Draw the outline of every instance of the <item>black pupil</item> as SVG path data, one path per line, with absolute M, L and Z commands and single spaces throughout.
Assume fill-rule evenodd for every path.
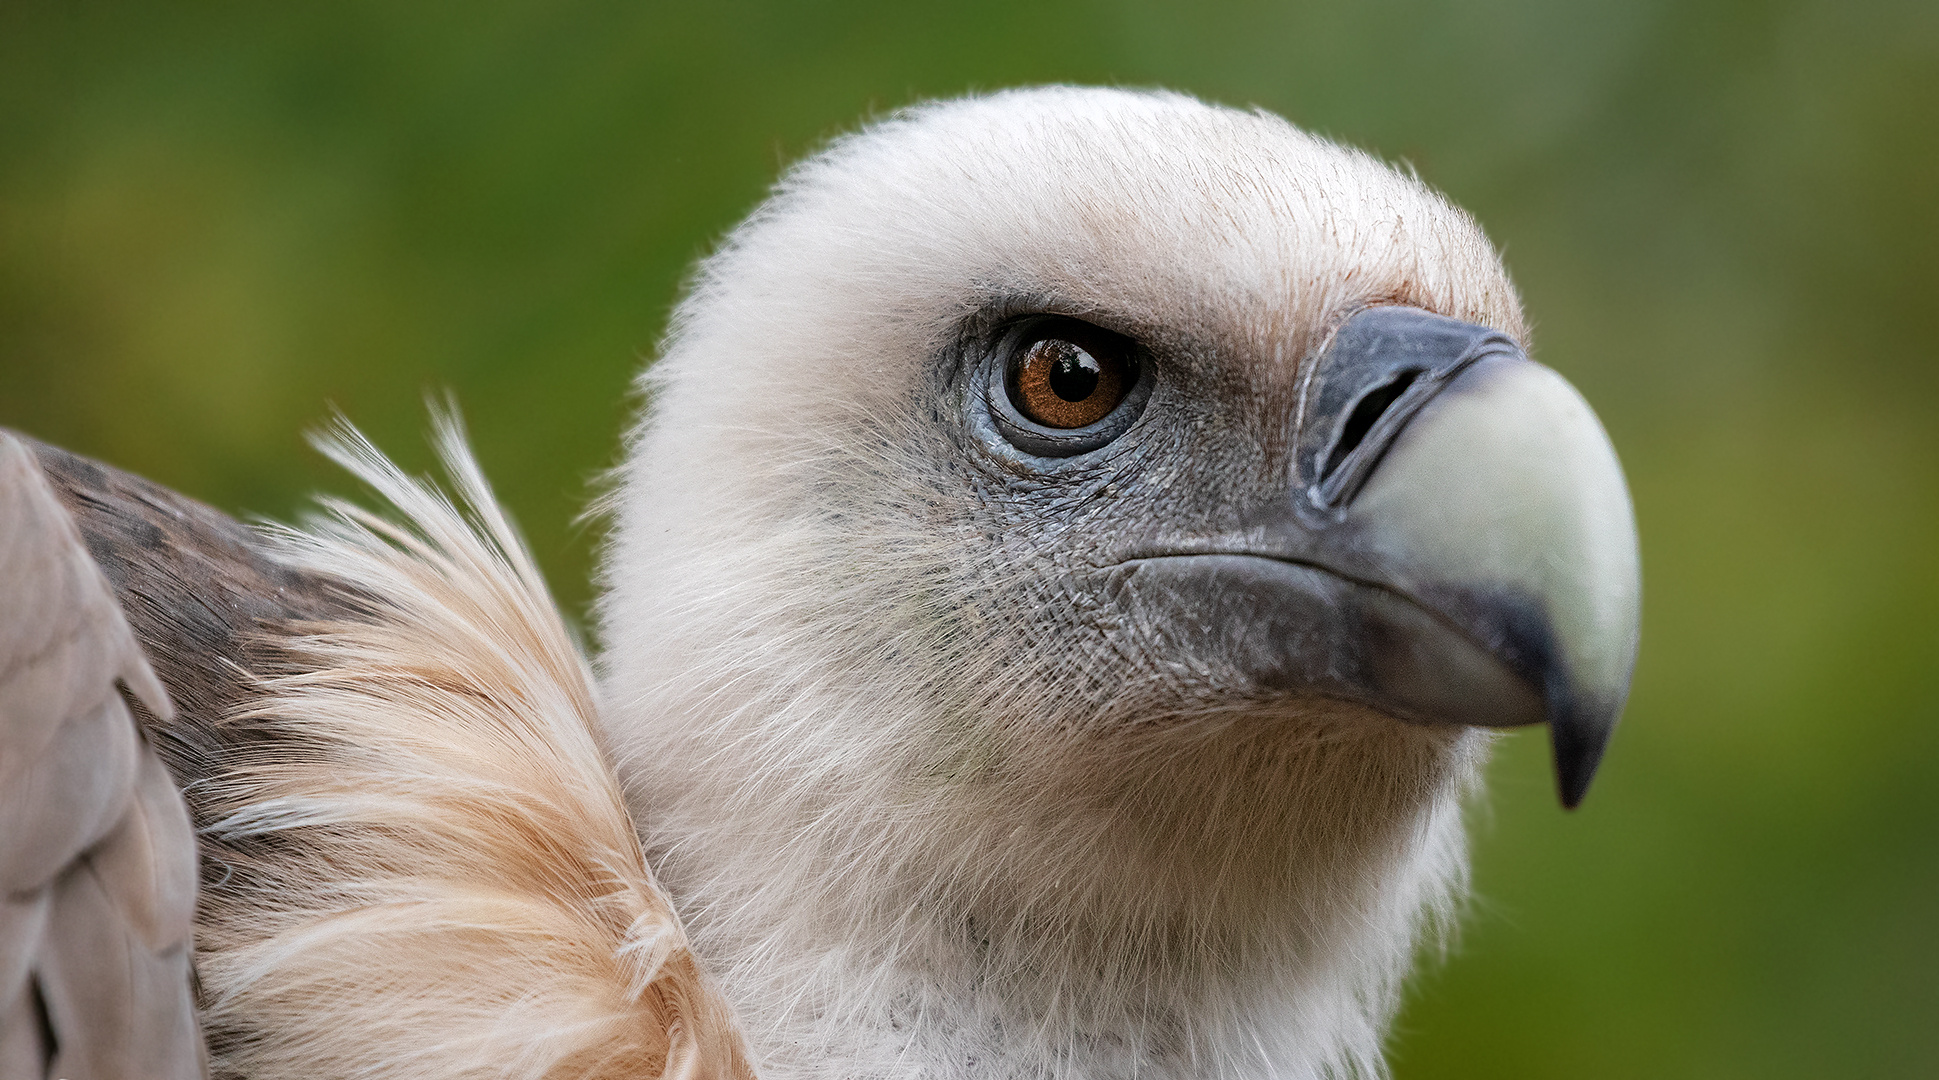
M 1049 387 L 1064 401 L 1079 402 L 1089 398 L 1095 391 L 1100 379 L 1101 367 L 1093 357 L 1082 349 L 1069 343 L 1062 343 L 1048 376 Z

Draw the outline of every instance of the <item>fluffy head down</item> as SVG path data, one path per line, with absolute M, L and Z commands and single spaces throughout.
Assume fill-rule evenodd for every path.
M 1214 655 L 1180 653 L 1165 628 L 1125 617 L 1101 572 L 1159 531 L 1221 528 L 1284 475 L 1302 364 L 1347 314 L 1372 303 L 1403 303 L 1523 335 L 1517 300 L 1492 248 L 1469 218 L 1412 178 L 1264 115 L 1216 108 L 1176 95 L 1050 88 L 926 106 L 899 114 L 799 165 L 699 273 L 644 384 L 651 400 L 616 492 L 601 611 L 609 740 L 653 860 L 754 1039 L 767 1076 L 1308 1076 L 1381 1073 L 1380 1042 L 1425 917 L 1447 912 L 1466 872 L 1458 805 L 1486 750 L 1481 734 L 1406 727 L 1353 706 L 1261 692 Z M 1124 448 L 1046 466 L 1005 450 L 977 420 L 973 373 L 997 327 L 1039 311 L 1079 317 L 1145 342 L 1166 376 Z

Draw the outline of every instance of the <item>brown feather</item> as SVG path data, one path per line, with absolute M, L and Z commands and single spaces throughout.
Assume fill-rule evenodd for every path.
M 141 928 L 127 923 L 123 906 L 91 861 L 61 877 L 55 890 L 38 978 L 58 1044 L 47 1075 L 62 1077 L 143 1079 L 158 1076 L 202 1076 L 203 1045 L 188 979 L 190 957 L 186 918 L 163 950 L 150 949 Z
M 206 1074 L 190 966 L 196 846 L 184 801 L 138 727 L 129 704 L 137 695 L 165 718 L 172 710 L 108 587 L 26 445 L 0 432 L 0 703 L 0 917 L 0 1077 L 189 1078 Z

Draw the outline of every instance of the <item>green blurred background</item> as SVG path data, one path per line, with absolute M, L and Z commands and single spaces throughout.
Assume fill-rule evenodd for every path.
M 291 517 L 312 491 L 349 487 L 301 442 L 334 403 L 410 465 L 425 465 L 423 394 L 454 389 L 493 476 L 569 606 L 583 608 L 591 536 L 572 522 L 628 415 L 628 380 L 652 349 L 682 276 L 788 162 L 866 116 L 921 97 L 1051 80 L 1167 86 L 1278 111 L 1304 125 L 1408 163 L 1476 214 L 1505 251 L 1537 327 L 1537 355 L 1575 380 L 1603 415 L 1634 482 L 1647 576 L 1644 645 L 1630 710 L 1585 808 L 1568 815 L 1554 805 L 1540 732 L 1507 738 L 1476 821 L 1478 900 L 1452 956 L 1419 975 L 1392 1045 L 1398 1077 L 1939 1077 L 1939 356 L 1939 3 L 1669 2 L 1161 6 L 1156 4 L 31 3 L 0 7 L 0 422 L 137 471 L 235 513 Z

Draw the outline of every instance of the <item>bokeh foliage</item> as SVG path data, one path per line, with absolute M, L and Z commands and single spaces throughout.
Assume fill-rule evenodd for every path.
M 1629 714 L 1584 810 L 1555 808 L 1538 732 L 1506 738 L 1477 827 L 1477 902 L 1452 955 L 1420 976 L 1394 1044 L 1400 1078 L 1939 1076 L 1939 208 L 1939 4 L 1629 0 L 1294 5 L 755 3 L 9 3 L 0 7 L 0 422 L 145 474 L 236 513 L 291 517 L 313 490 L 346 488 L 300 441 L 334 404 L 412 466 L 425 464 L 423 394 L 449 387 L 465 407 L 483 458 L 569 605 L 584 605 L 591 535 L 573 521 L 628 416 L 628 380 L 652 347 L 683 274 L 790 161 L 862 117 L 919 97 L 1048 80 L 1163 85 L 1275 112 L 1408 163 L 1477 215 L 1506 251 L 1537 326 L 1537 355 L 1572 377 L 1601 411 L 1630 470 L 1642 529 L 1647 584 L 1644 648 Z

